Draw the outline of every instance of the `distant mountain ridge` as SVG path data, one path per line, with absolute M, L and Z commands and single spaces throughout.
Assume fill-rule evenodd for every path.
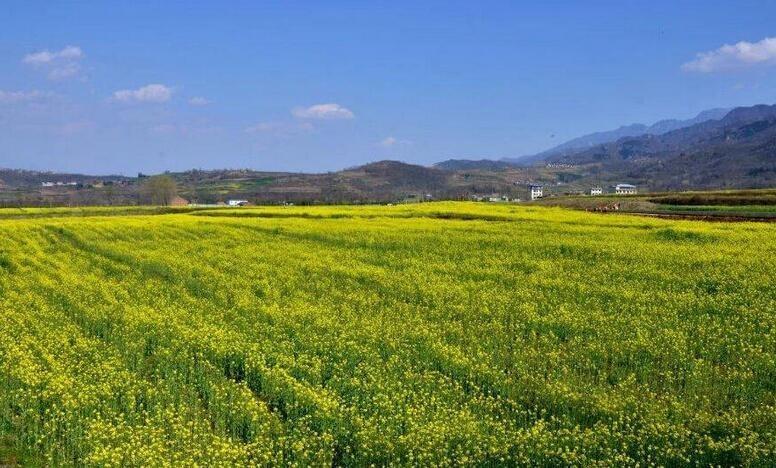
M 0 168 L 0 187 L 38 186 L 45 182 L 70 182 L 83 183 L 97 179 L 105 181 L 112 181 L 127 180 L 131 178 L 118 175 L 92 175 L 76 173 L 69 173 L 45 171 L 41 171 L 18 169 Z
M 620 127 L 614 130 L 597 132 L 572 139 L 559 145 L 534 155 L 516 158 L 505 158 L 501 160 L 508 162 L 525 164 L 538 162 L 557 155 L 564 155 L 584 150 L 594 146 L 619 140 L 620 138 L 644 135 L 660 135 L 675 130 L 691 126 L 705 121 L 722 119 L 732 109 L 728 108 L 716 108 L 701 112 L 691 119 L 682 120 L 676 119 L 665 119 L 648 126 L 643 124 L 633 124 Z
M 594 168 L 598 174 L 604 174 L 608 178 L 616 178 L 639 182 L 654 189 L 765 187 L 776 185 L 776 104 L 734 108 L 721 119 L 704 121 L 658 135 L 646 134 L 633 137 L 626 137 L 581 151 L 568 154 L 561 153 L 548 157 L 546 161 Z
M 466 159 L 449 159 L 433 165 L 434 168 L 451 171 L 470 170 L 485 170 L 498 171 L 510 168 L 515 166 L 515 164 L 505 160 L 498 160 L 482 159 L 478 160 Z
M 435 167 L 453 171 L 525 171 L 532 167 L 535 176 L 554 177 L 560 183 L 572 183 L 576 185 L 601 185 L 628 182 L 655 190 L 671 190 L 721 188 L 759 188 L 776 186 L 776 105 L 758 105 L 731 109 L 714 109 L 702 112 L 692 119 L 682 120 L 663 120 L 648 126 L 637 124 L 611 131 L 591 134 L 575 139 L 531 157 L 499 160 L 450 160 L 440 163 Z

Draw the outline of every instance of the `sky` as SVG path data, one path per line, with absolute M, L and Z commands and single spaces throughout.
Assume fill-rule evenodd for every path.
M 776 102 L 776 1 L 545 1 L 541 2 L 441 1 L 134 1 L 130 2 L 3 0 L 0 13 L 0 167 L 107 174 L 225 168 L 313 172 L 332 171 L 386 158 L 427 165 L 450 158 L 491 159 L 529 155 L 583 134 L 669 118 L 689 118 L 706 109 Z

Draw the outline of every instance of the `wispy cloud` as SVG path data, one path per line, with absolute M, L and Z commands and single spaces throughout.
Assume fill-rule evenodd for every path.
M 394 137 L 390 136 L 385 138 L 378 143 L 378 145 L 385 148 L 389 148 L 395 145 L 398 140 Z
M 254 134 L 259 133 L 270 132 L 280 128 L 280 124 L 276 122 L 261 122 L 250 126 L 245 129 L 246 133 Z
M 51 52 L 47 50 L 42 51 L 26 55 L 23 60 L 24 63 L 32 65 L 38 65 L 49 64 L 59 60 L 79 60 L 83 58 L 84 54 L 80 47 L 74 46 L 68 46 L 59 51 Z
M 162 103 L 170 100 L 173 92 L 172 88 L 166 86 L 161 84 L 150 84 L 133 90 L 127 89 L 114 92 L 112 98 L 114 101 L 126 103 L 138 102 L 147 103 Z
M 412 144 L 409 140 L 404 140 L 398 139 L 392 136 L 388 136 L 377 143 L 377 145 L 383 148 L 393 148 L 397 146 L 404 146 Z
M 81 69 L 79 64 L 74 62 L 70 62 L 54 68 L 50 70 L 48 75 L 49 79 L 55 81 L 64 80 L 70 78 L 77 77 L 80 73 Z
M 53 51 L 45 50 L 25 55 L 22 61 L 24 64 L 29 65 L 35 68 L 45 70 L 50 80 L 61 80 L 75 77 L 80 75 L 81 69 L 80 62 L 85 56 L 81 48 L 76 46 L 68 46 L 58 51 Z
M 314 130 L 314 126 L 308 122 L 286 122 L 271 121 L 267 122 L 261 122 L 246 128 L 245 132 L 249 134 L 263 134 L 275 136 L 289 136 L 299 134 L 308 133 Z
M 297 118 L 304 119 L 333 120 L 344 119 L 353 119 L 355 116 L 353 112 L 346 108 L 336 103 L 329 103 L 327 104 L 318 104 L 307 107 L 298 107 L 292 110 L 292 115 Z
M 694 60 L 684 63 L 681 67 L 682 71 L 691 72 L 707 73 L 746 68 L 761 65 L 776 65 L 776 37 L 770 37 L 754 43 L 743 41 L 730 45 L 726 44 L 715 50 L 698 53 Z
M 22 102 L 37 101 L 52 96 L 52 94 L 48 92 L 44 92 L 36 90 L 28 91 L 6 91 L 0 90 L 0 104 L 8 104 Z
M 193 97 L 188 100 L 189 104 L 193 106 L 204 106 L 208 105 L 212 102 L 211 101 L 203 97 L 198 96 L 194 97 Z

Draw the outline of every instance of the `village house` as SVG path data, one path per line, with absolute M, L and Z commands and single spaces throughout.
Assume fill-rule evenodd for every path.
M 627 184 L 617 184 L 615 187 L 615 192 L 616 194 L 625 195 L 629 195 L 636 194 L 637 192 L 636 187 L 635 185 Z
M 177 195 L 171 199 L 169 203 L 170 206 L 187 206 L 189 205 L 189 201 Z
M 491 202 L 508 202 L 510 201 L 509 197 L 508 197 L 504 195 L 491 195 L 493 196 L 488 197 L 488 201 Z
M 250 203 L 246 200 L 238 200 L 234 199 L 236 200 L 229 200 L 227 201 L 227 205 L 231 207 L 239 207 L 246 206 Z
M 536 184 L 533 184 L 529 185 L 530 194 L 530 198 L 531 200 L 535 200 L 543 197 L 543 186 L 541 185 Z
M 603 191 L 601 187 L 593 187 L 592 189 L 591 187 L 590 194 L 591 196 L 595 196 L 602 195 L 603 193 Z

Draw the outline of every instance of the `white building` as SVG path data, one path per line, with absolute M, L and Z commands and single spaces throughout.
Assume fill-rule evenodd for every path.
M 488 198 L 489 203 L 490 202 L 508 202 L 510 201 L 508 197 L 507 196 L 493 195 Z
M 625 195 L 637 194 L 636 186 L 629 184 L 619 184 L 615 186 L 615 190 L 616 194 Z
M 590 195 L 593 196 L 602 195 L 603 193 L 603 191 L 601 187 L 592 187 L 590 191 Z
M 231 207 L 239 207 L 248 205 L 250 203 L 246 200 L 227 200 L 227 205 Z
M 544 197 L 543 196 L 543 186 L 541 185 L 529 185 L 530 193 L 530 199 L 533 200 Z

